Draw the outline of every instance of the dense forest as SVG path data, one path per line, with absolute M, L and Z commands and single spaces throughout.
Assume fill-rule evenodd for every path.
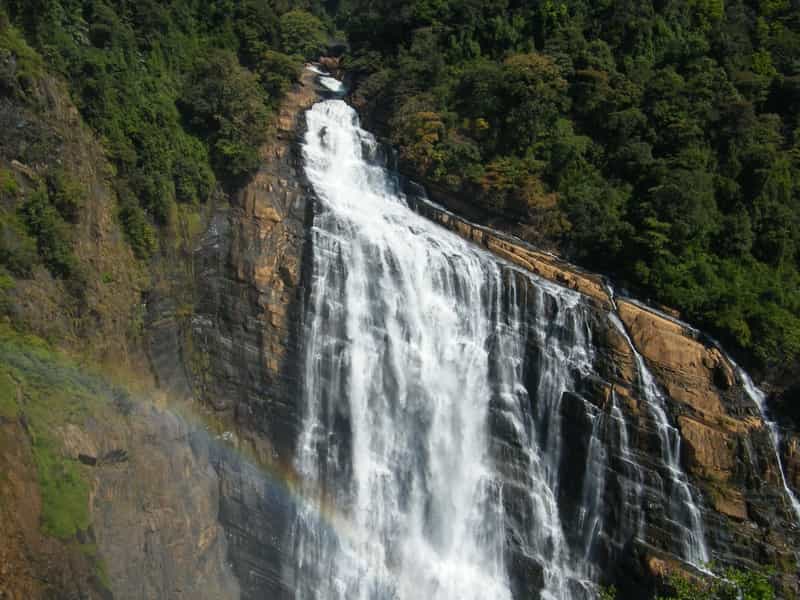
M 86 121 L 99 133 L 116 170 L 114 178 L 122 225 L 137 257 L 146 259 L 155 252 L 176 212 L 204 203 L 218 186 L 233 186 L 258 166 L 258 149 L 269 134 L 274 108 L 307 59 L 320 54 L 327 38 L 323 22 L 306 10 L 308 3 L 220 0 L 205 2 L 190 0 L 163 2 L 152 0 L 8 0 L 0 3 L 0 86 L 3 96 L 17 102 L 36 104 L 32 83 L 46 71 L 66 77 L 74 100 Z M 25 276 L 40 259 L 56 277 L 70 277 L 69 224 L 76 214 L 74 203 L 81 201 L 80 183 L 70 181 L 54 166 L 39 189 L 18 211 L 4 210 L 0 264 L 14 276 Z M 26 147 L 26 155 L 18 157 L 30 164 L 47 163 L 49 148 L 46 134 L 37 143 Z M 8 210 L 15 195 L 13 179 L 7 174 L 1 178 Z
M 635 293 L 680 310 L 693 324 L 706 328 L 755 366 L 779 368 L 797 363 L 800 349 L 800 7 L 794 0 L 692 0 L 621 1 L 543 0 L 534 2 L 455 0 L 342 0 L 338 24 L 347 31 L 352 48 L 345 65 L 355 78 L 354 101 L 397 144 L 405 170 L 442 189 L 526 224 L 531 241 L 552 245 L 583 265 L 609 274 Z
M 698 0 L 639 2 L 420 0 L 343 0 L 336 2 L 241 0 L 3 0 L 0 5 L 0 83 L 4 95 L 25 102 L 35 71 L 45 69 L 65 76 L 84 119 L 98 132 L 113 163 L 120 220 L 136 256 L 144 260 L 156 253 L 177 213 L 203 204 L 215 190 L 233 187 L 254 170 L 277 104 L 307 59 L 320 54 L 338 26 L 351 44 L 343 62 L 354 83 L 352 101 L 397 145 L 404 170 L 432 185 L 520 223 L 528 240 L 556 248 L 582 265 L 605 272 L 637 294 L 680 310 L 685 318 L 711 332 L 756 367 L 794 370 L 800 353 L 800 7 L 791 0 L 734 1 Z M 14 210 L 14 180 L 0 172 L 0 194 L 4 196 L 0 260 L 4 273 L 23 278 L 38 261 L 59 278 L 75 276 L 69 249 L 69 226 L 81 197 L 80 185 L 53 166 L 37 191 Z M 27 162 L 43 162 L 48 141 L 28 146 Z

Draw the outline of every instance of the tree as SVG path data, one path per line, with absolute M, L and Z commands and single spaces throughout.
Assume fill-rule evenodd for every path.
M 180 101 L 180 106 L 195 129 L 210 141 L 212 161 L 218 173 L 226 177 L 239 177 L 253 171 L 259 164 L 259 147 L 266 139 L 269 126 L 269 112 L 264 102 L 265 97 L 256 75 L 241 67 L 233 53 L 226 51 L 216 51 L 198 63 L 190 75 Z
M 75 268 L 75 259 L 72 253 L 68 227 L 49 200 L 46 189 L 42 187 L 32 193 L 27 201 L 20 209 L 21 217 L 31 235 L 35 237 L 39 255 L 44 263 L 55 277 L 65 278 L 72 274 Z
M 505 116 L 503 126 L 504 138 L 508 140 L 505 144 L 511 152 L 523 153 L 545 135 L 548 129 L 569 106 L 569 100 L 566 94 L 567 82 L 562 78 L 558 68 L 552 59 L 546 55 L 535 53 L 513 55 L 503 62 L 501 90 Z
M 273 50 L 266 50 L 258 57 L 256 68 L 261 83 L 268 96 L 268 101 L 274 106 L 290 88 L 293 82 L 298 79 L 302 65 L 296 58 Z
M 721 577 L 708 580 L 701 580 L 691 579 L 678 575 L 672 575 L 669 580 L 669 585 L 672 589 L 672 593 L 668 596 L 662 596 L 657 600 L 773 600 L 775 596 L 766 573 L 762 571 L 743 571 L 735 569 L 727 569 Z
M 283 14 L 280 18 L 280 27 L 282 46 L 284 53 L 298 55 L 305 59 L 315 58 L 324 50 L 327 40 L 323 23 L 319 18 L 303 10 L 296 9 Z

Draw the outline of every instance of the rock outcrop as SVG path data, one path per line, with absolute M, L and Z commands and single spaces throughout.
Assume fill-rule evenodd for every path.
M 262 166 L 247 186 L 237 193 L 230 206 L 221 207 L 213 216 L 196 252 L 195 265 L 197 296 L 191 327 L 193 350 L 192 365 L 197 393 L 216 410 L 229 414 L 238 422 L 265 434 L 265 438 L 284 454 L 292 449 L 296 422 L 296 396 L 300 386 L 296 371 L 299 367 L 298 336 L 304 295 L 302 265 L 307 248 L 306 233 L 311 224 L 312 208 L 295 137 L 302 133 L 302 114 L 317 98 L 312 73 L 305 70 L 302 81 L 283 103 L 277 123 L 277 135 L 261 150 Z
M 280 460 L 294 446 L 297 340 L 303 297 L 302 265 L 311 210 L 294 139 L 302 130 L 302 113 L 318 96 L 308 71 L 283 104 L 272 139 L 262 150 L 262 169 L 231 201 L 219 196 L 206 212 L 197 248 L 192 248 L 193 233 L 176 230 L 175 246 L 154 260 L 147 275 L 134 259 L 116 221 L 108 164 L 59 81 L 42 82 L 43 114 L 8 105 L 0 106 L 0 121 L 19 120 L 24 124 L 0 142 L 0 163 L 30 142 L 25 136 L 41 130 L 64 141 L 58 156 L 50 157 L 84 183 L 88 194 L 77 226 L 75 256 L 103 278 L 90 279 L 83 307 L 72 306 L 63 284 L 42 270 L 17 285 L 10 309 L 22 328 L 53 338 L 83 355 L 98 356 L 125 380 L 135 379 L 149 390 L 152 375 L 165 396 L 194 412 L 210 406 L 212 414 L 205 417 L 227 434 L 220 442 L 207 434 L 205 427 L 190 423 L 146 399 L 100 415 L 92 411 L 59 425 L 56 418 L 46 427 L 56 434 L 67 464 L 76 466 L 90 484 L 90 527 L 63 541 L 43 532 L 40 480 L 25 417 L 0 417 L 0 497 L 2 501 L 0 595 L 5 598 L 261 598 L 273 588 L 280 589 L 280 542 L 291 517 L 280 512 L 291 505 L 264 466 Z M 27 166 L 19 161 L 10 166 L 32 187 L 48 165 Z M 236 428 L 256 454 L 247 460 L 229 444 Z M 179 217 L 176 228 L 187 229 Z
M 313 215 L 313 198 L 303 174 L 298 139 L 304 132 L 303 112 L 319 98 L 313 73 L 305 70 L 300 83 L 288 95 L 280 110 L 275 138 L 262 149 L 262 166 L 246 187 L 237 193 L 229 206 L 219 207 L 195 252 L 196 302 L 191 322 L 188 372 L 192 372 L 194 393 L 239 431 L 245 445 L 256 450 L 261 468 L 241 461 L 235 453 L 216 450 L 211 457 L 220 479 L 220 522 L 228 534 L 230 560 L 240 583 L 242 598 L 284 597 L 288 589 L 284 568 L 285 549 L 294 508 L 282 483 L 290 470 L 300 418 L 302 321 L 306 281 L 305 260 L 310 251 L 308 235 Z M 280 474 L 277 480 L 264 474 L 264 469 Z

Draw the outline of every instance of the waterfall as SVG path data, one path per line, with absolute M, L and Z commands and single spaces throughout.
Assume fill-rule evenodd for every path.
M 687 478 L 680 464 L 680 451 L 681 439 L 680 432 L 670 424 L 665 409 L 666 404 L 664 396 L 641 355 L 635 347 L 620 319 L 615 313 L 611 313 L 608 318 L 626 340 L 634 356 L 642 395 L 656 426 L 660 444 L 661 457 L 669 487 L 664 493 L 668 500 L 669 519 L 673 522 L 682 543 L 684 559 L 703 570 L 711 558 L 706 544 L 701 512 L 693 498 Z
M 318 499 L 317 506 L 301 507 L 293 531 L 297 599 L 510 599 L 521 595 L 517 565 L 529 561 L 540 568 L 539 596 L 563 600 L 595 596 L 590 565 L 595 540 L 603 529 L 602 502 L 606 457 L 600 435 L 605 436 L 609 420 L 594 407 L 593 423 L 578 517 L 583 526 L 564 525 L 558 500 L 563 439 L 561 429 L 562 398 L 591 372 L 593 356 L 587 314 L 580 294 L 536 279 L 412 212 L 392 175 L 374 160 L 379 154 L 375 138 L 359 128 L 354 110 L 340 100 L 326 100 L 308 110 L 304 152 L 306 173 L 320 201 L 312 228 L 313 272 L 306 318 L 304 418 L 295 461 L 305 497 Z M 539 348 L 536 365 L 525 364 L 529 345 Z M 582 528 L 576 543 L 564 531 Z M 521 579 L 536 579 L 526 569 Z
M 307 174 L 323 204 L 313 226 L 314 268 L 306 359 L 305 420 L 297 456 L 299 472 L 329 503 L 346 513 L 347 531 L 324 531 L 313 521 L 315 514 L 302 515 L 297 537 L 302 575 L 298 590 L 298 598 L 340 599 L 427 598 L 460 599 L 511 598 L 505 567 L 502 488 L 493 471 L 488 453 L 488 407 L 493 385 L 514 389 L 514 381 L 490 382 L 490 340 L 497 337 L 496 348 L 511 347 L 516 325 L 502 307 L 502 267 L 454 236 L 446 235 L 409 211 L 384 169 L 367 161 L 376 151 L 375 139 L 358 127 L 354 111 L 339 99 L 318 104 L 307 113 L 308 132 L 304 149 Z
M 746 392 L 759 410 L 763 419 L 769 430 L 772 444 L 775 452 L 775 456 L 783 488 L 790 505 L 795 515 L 796 522 L 800 524 L 800 500 L 794 493 L 788 484 L 780 454 L 780 433 L 777 424 L 769 418 L 767 408 L 766 398 L 764 392 L 756 386 L 748 374 L 729 358 L 729 359 L 734 366 L 739 377 Z

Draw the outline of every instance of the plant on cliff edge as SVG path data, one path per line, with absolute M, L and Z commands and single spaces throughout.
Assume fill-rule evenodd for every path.
M 669 586 L 673 592 L 668 596 L 661 596 L 656 600 L 775 600 L 774 591 L 769 581 L 767 572 L 758 570 L 754 571 L 746 571 L 730 568 L 723 572 L 722 577 L 707 581 L 700 581 L 673 574 L 669 579 Z

